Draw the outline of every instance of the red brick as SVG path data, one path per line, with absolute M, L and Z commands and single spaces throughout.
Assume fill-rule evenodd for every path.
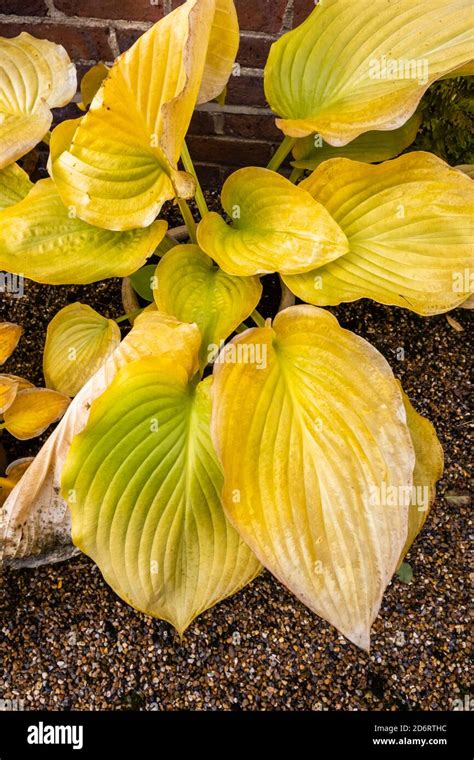
M 235 0 L 236 7 L 239 19 L 240 28 L 244 30 L 250 30 L 271 33 L 277 33 L 281 31 L 286 8 L 288 4 L 288 0 Z M 182 4 L 181 0 L 173 0 L 172 7 L 175 8 Z
M 275 126 L 275 117 L 270 115 L 262 114 L 226 113 L 224 116 L 224 134 L 235 137 L 247 139 L 256 138 L 254 139 L 262 138 L 278 142 L 282 137 L 281 131 Z
M 216 134 L 214 120 L 209 112 L 199 111 L 195 111 L 191 121 L 189 132 L 194 135 L 212 135 Z
M 44 0 L 1 0 L 0 5 L 0 13 L 8 15 L 9 14 L 23 16 L 46 16 L 47 10 Z
M 158 21 L 163 15 L 163 0 L 158 0 L 157 4 L 153 4 L 150 0 L 55 0 L 55 7 L 66 14 L 72 16 L 93 17 L 111 19 L 135 20 L 144 21 Z
M 274 147 L 271 143 L 260 140 L 247 141 L 226 137 L 206 137 L 189 135 L 187 141 L 191 155 L 196 162 L 206 162 L 221 163 L 227 166 L 265 166 L 269 161 L 274 151 Z
M 268 39 L 257 37 L 251 37 L 242 33 L 240 41 L 240 45 L 237 57 L 237 61 L 242 67 L 260 68 L 264 68 L 267 60 L 271 45 L 275 39 Z
M 224 167 L 216 164 L 200 163 L 196 161 L 195 165 L 197 176 L 202 187 L 211 190 L 215 190 L 220 193 L 225 178 Z
M 137 40 L 143 33 L 143 30 L 130 29 L 125 30 L 117 30 L 116 33 L 117 41 L 120 51 L 123 52 L 129 49 Z
M 228 85 L 226 103 L 234 105 L 267 106 L 264 93 L 263 84 L 263 78 L 258 77 L 236 76 L 232 76 L 229 81 Z
M 68 53 L 72 60 L 112 61 L 114 57 L 108 41 L 108 30 L 104 28 L 70 27 L 50 22 L 42 22 L 37 25 L 31 26 L 14 23 L 2 22 L 0 15 L 0 36 L 13 37 L 26 30 L 35 37 L 49 40 L 63 45 Z
M 236 0 L 236 6 L 239 18 L 240 28 L 246 30 L 257 30 L 262 32 L 275 33 L 279 32 L 282 27 L 285 11 L 288 4 L 288 0 Z
M 294 0 L 294 17 L 293 28 L 300 25 L 310 14 L 314 9 L 316 4 L 315 0 Z

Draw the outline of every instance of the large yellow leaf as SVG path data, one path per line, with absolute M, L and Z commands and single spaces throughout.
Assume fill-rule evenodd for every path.
M 371 503 L 371 496 L 384 487 L 411 487 L 414 464 L 414 454 L 400 391 L 387 362 L 368 342 L 341 328 L 330 313 L 307 305 L 292 307 L 278 314 L 271 327 L 252 329 L 234 339 L 223 351 L 214 373 L 212 436 L 225 473 L 223 500 L 227 515 L 262 563 L 312 610 L 330 622 L 355 644 L 368 650 L 371 625 L 378 612 L 384 590 L 393 575 L 407 535 L 408 509 L 404 502 L 389 510 L 385 505 Z
M 212 212 L 206 215 L 198 226 L 197 234 L 200 247 L 220 265 L 224 271 L 232 275 L 247 276 L 276 272 L 288 274 L 307 271 L 334 259 L 347 252 L 348 248 L 346 237 L 321 204 L 315 202 L 308 192 L 275 172 L 263 168 L 249 167 L 237 171 L 228 178 L 223 186 L 221 199 L 223 208 L 232 220 L 232 226 L 228 225 L 219 214 Z
M 436 483 L 443 476 L 444 462 L 444 453 L 433 426 L 430 421 L 416 412 L 409 399 L 399 383 L 407 416 L 407 423 L 410 431 L 416 458 L 413 476 L 413 486 L 410 500 L 408 530 L 408 535 L 399 560 L 400 565 L 425 523 L 436 496 Z
M 23 558 L 42 556 L 64 558 L 71 556 L 70 517 L 67 505 L 60 495 L 60 481 L 62 469 L 73 437 L 83 429 L 87 421 L 91 404 L 109 385 L 120 367 L 146 356 L 162 357 L 185 368 L 189 376 L 193 376 L 198 367 L 198 355 L 200 343 L 199 331 L 196 325 L 179 323 L 175 318 L 147 310 L 135 319 L 133 328 L 105 363 L 78 393 L 71 403 L 62 419 L 36 457 L 28 471 L 6 501 L 4 511 L 4 519 L 0 526 L 0 559 L 12 562 L 21 562 Z
M 21 201 L 26 196 L 33 186 L 33 184 L 24 170 L 17 164 L 14 163 L 0 170 L 0 211 Z
M 197 103 L 201 104 L 216 99 L 224 90 L 231 74 L 240 43 L 238 18 L 235 7 L 234 0 L 215 0 L 215 12 L 212 24 L 202 81 Z
M 210 436 L 211 402 L 209 392 L 210 378 L 198 384 L 189 382 L 188 374 L 177 364 L 158 359 L 142 359 L 123 368 L 103 395 L 93 403 L 86 429 L 73 441 L 63 472 L 62 489 L 71 509 L 73 542 L 98 564 L 106 580 L 123 599 L 141 611 L 171 622 L 181 635 L 198 614 L 245 586 L 261 570 L 258 561 L 225 517 L 220 498 L 223 479 Z
M 212 89 L 218 61 L 215 57 L 207 59 L 212 25 L 216 9 L 216 0 L 189 0 L 153 26 L 125 53 L 116 61 L 74 134 L 71 146 L 52 162 L 52 172 L 64 204 L 76 206 L 78 216 L 89 223 L 113 230 L 124 230 L 149 225 L 156 217 L 165 201 L 177 197 L 191 197 L 195 189 L 194 179 L 188 173 L 176 171 L 182 146 L 202 85 L 206 93 Z M 208 87 L 202 84 L 206 63 L 209 77 Z M 227 4 L 221 3 L 222 13 Z
M 48 326 L 43 358 L 43 367 L 46 386 L 73 398 L 113 352 L 120 342 L 121 338 L 120 328 L 115 321 L 104 317 L 87 305 L 79 303 L 73 303 L 60 310 L 51 321 Z
M 293 150 L 295 160 L 291 162 L 293 167 L 313 170 L 326 160 L 339 157 L 362 161 L 369 163 L 376 163 L 391 159 L 402 153 L 415 139 L 422 120 L 421 114 L 414 114 L 401 128 L 391 131 L 372 131 L 364 133 L 343 147 L 335 147 L 323 141 L 319 135 L 311 135 L 302 139 L 298 140 Z
M 40 435 L 54 422 L 61 418 L 70 403 L 70 399 L 66 396 L 55 391 L 43 388 L 33 388 L 19 391 L 13 402 L 6 410 L 4 414 L 4 422 L 0 427 L 6 428 L 9 433 L 20 440 L 27 440 Z
M 49 130 L 52 120 L 51 108 L 59 107 L 68 103 L 76 92 L 77 84 L 75 68 L 63 47 L 54 43 L 34 37 L 23 31 L 19 36 L 10 39 L 0 38 L 0 168 L 5 167 L 25 154 L 37 144 Z
M 460 305 L 469 295 L 470 281 L 467 275 L 474 265 L 474 182 L 429 153 L 414 152 L 391 161 L 375 166 L 343 159 L 334 159 L 323 164 L 301 184 L 316 200 L 323 204 L 345 233 L 349 241 L 350 252 L 336 261 L 306 274 L 284 278 L 288 287 L 303 300 L 320 306 L 333 305 L 366 297 L 382 303 L 405 307 L 422 315 L 442 313 Z
M 234 277 L 227 274 L 213 264 L 212 260 L 196 245 L 181 245 L 175 247 L 163 256 L 156 269 L 156 286 L 154 290 L 155 301 L 160 311 L 174 316 L 182 322 L 197 323 L 202 335 L 201 362 L 204 366 L 214 359 L 221 344 L 255 309 L 261 297 L 262 286 L 258 277 Z
M 23 328 L 19 325 L 7 322 L 0 322 L 0 365 L 3 365 L 11 355 L 15 349 L 23 333 Z
M 38 182 L 23 201 L 0 212 L 0 269 L 19 274 L 38 282 L 56 285 L 63 284 L 84 284 L 112 277 L 125 277 L 138 269 L 154 251 L 166 233 L 167 225 L 165 221 L 157 221 L 148 228 L 119 232 L 114 232 L 91 226 L 75 216 L 75 207 L 68 208 L 64 206 L 52 180 L 46 179 Z
M 277 120 L 278 125 L 288 136 L 303 137 L 312 133 L 320 133 L 325 141 L 335 146 L 343 146 L 367 130 L 392 130 L 404 124 L 415 111 L 422 96 L 433 81 L 468 62 L 472 57 L 473 44 L 471 0 L 360 0 L 322 0 L 305 22 L 272 45 L 265 71 L 265 90 L 267 99 L 274 112 L 283 118 Z

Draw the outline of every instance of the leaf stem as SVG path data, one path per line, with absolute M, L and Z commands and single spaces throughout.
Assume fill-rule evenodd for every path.
M 145 307 L 143 307 L 130 312 L 129 312 L 121 316 L 114 320 L 117 324 L 119 324 L 131 318 L 133 318 L 139 315 L 143 311 Z
M 181 157 L 185 170 L 195 178 L 196 186 L 195 199 L 201 215 L 203 218 L 209 211 L 195 168 L 190 155 L 189 150 L 185 141 L 184 140 L 181 153 Z
M 266 320 L 265 319 L 258 311 L 259 310 L 254 310 L 250 316 L 257 325 L 259 327 L 265 327 Z
M 274 171 L 278 171 L 281 165 L 293 148 L 296 143 L 297 138 L 292 138 L 286 135 L 283 140 L 268 164 L 267 168 Z
M 188 204 L 185 199 L 177 199 L 178 205 L 180 209 L 182 216 L 188 230 L 189 235 L 191 242 L 195 244 L 197 243 L 196 228 L 196 222 L 195 222 Z
M 299 168 L 293 168 L 293 170 L 289 178 L 292 183 L 296 184 L 301 177 L 304 173 L 304 170 Z

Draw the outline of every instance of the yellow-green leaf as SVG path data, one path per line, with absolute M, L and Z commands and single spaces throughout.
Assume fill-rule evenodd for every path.
M 67 104 L 75 94 L 77 85 L 75 66 L 71 62 L 64 48 L 60 45 L 32 36 L 25 32 L 14 38 L 0 38 L 0 168 L 7 166 L 25 154 L 39 143 L 51 126 L 52 118 L 51 108 L 59 107 Z
M 349 250 L 346 237 L 321 204 L 315 202 L 308 192 L 275 172 L 263 168 L 249 167 L 237 171 L 228 178 L 223 186 L 221 199 L 223 207 L 232 221 L 232 226 L 228 225 L 219 214 L 212 212 L 206 215 L 199 225 L 197 233 L 199 246 L 220 265 L 224 271 L 232 275 L 247 276 L 276 272 L 288 274 L 307 271 L 337 258 Z
M 423 527 L 436 497 L 436 483 L 443 476 L 444 462 L 444 453 L 432 423 L 426 418 L 418 414 L 400 385 L 409 428 L 412 440 L 416 458 L 413 476 L 413 485 L 410 497 L 408 535 L 399 560 L 399 566 Z
M 16 395 L 15 400 L 4 413 L 4 422 L 2 426 L 6 428 L 10 434 L 21 440 L 27 440 L 40 435 L 54 422 L 61 418 L 70 403 L 70 399 L 66 396 L 55 391 L 43 388 L 32 388 L 19 391 Z
M 121 337 L 120 329 L 115 321 L 104 317 L 87 305 L 79 303 L 73 303 L 60 310 L 51 321 L 48 326 L 43 358 L 43 368 L 46 386 L 71 397 L 75 396 L 83 386 L 97 371 L 120 343 Z
M 166 233 L 167 223 L 159 220 L 146 229 L 115 232 L 94 227 L 76 217 L 76 206 L 64 207 L 52 180 L 46 179 L 38 182 L 23 201 L 0 212 L 0 269 L 21 274 L 37 282 L 56 285 L 63 284 L 85 284 L 111 277 L 125 277 L 138 269 L 154 251 Z
M 402 126 L 415 111 L 421 98 L 432 82 L 472 59 L 472 0 L 378 0 L 372 3 L 365 0 L 322 0 L 303 24 L 284 35 L 272 45 L 265 71 L 265 93 L 271 107 L 281 118 L 276 123 L 286 135 L 300 138 L 312 133 L 321 134 L 325 141 L 335 146 L 343 146 L 364 132 L 371 130 L 392 130 Z
M 191 197 L 196 189 L 194 179 L 188 173 L 176 171 L 183 142 L 200 92 L 217 0 L 189 0 L 153 26 L 126 52 L 114 64 L 74 134 L 71 146 L 52 162 L 52 173 L 64 203 L 77 206 L 77 215 L 86 222 L 112 230 L 124 230 L 151 225 L 165 201 L 176 197 Z
M 330 159 L 340 157 L 372 163 L 380 162 L 394 158 L 403 152 L 415 139 L 422 120 L 421 114 L 416 113 L 404 125 L 394 131 L 374 131 L 366 132 L 342 147 L 335 147 L 323 141 L 320 135 L 310 135 L 297 141 L 293 151 L 295 160 L 291 162 L 293 167 L 303 169 L 314 170 L 323 162 Z
M 212 260 L 196 245 L 181 245 L 174 248 L 162 257 L 156 269 L 154 295 L 155 301 L 160 311 L 174 316 L 182 322 L 197 323 L 202 335 L 201 364 L 205 366 L 216 357 L 221 343 L 255 310 L 262 293 L 262 286 L 258 277 L 232 277 L 213 264 Z
M 312 610 L 338 628 L 348 639 L 368 650 L 370 627 L 378 612 L 384 590 L 394 573 L 407 536 L 408 508 L 403 502 L 392 508 L 373 501 L 372 497 L 385 487 L 404 488 L 412 484 L 414 454 L 400 391 L 386 360 L 369 343 L 341 327 L 329 312 L 305 305 L 288 308 L 277 315 L 272 327 L 252 329 L 234 339 L 223 351 L 214 373 L 212 436 L 226 475 L 222 501 L 230 520 L 263 564 Z
M 258 561 L 225 518 L 220 498 L 223 478 L 210 437 L 211 402 L 209 392 L 210 379 L 190 385 L 187 373 L 177 364 L 155 359 L 143 359 L 120 370 L 110 387 L 92 405 L 87 426 L 73 441 L 63 472 L 62 491 L 71 508 L 73 542 L 97 563 L 107 581 L 120 597 L 139 610 L 171 622 L 181 635 L 197 615 L 246 585 L 261 570 Z
M 0 365 L 3 365 L 11 355 L 15 349 L 23 333 L 23 328 L 19 325 L 7 322 L 0 322 Z
M 33 186 L 26 172 L 17 164 L 14 163 L 0 170 L 0 211 L 21 201 L 26 196 Z
M 375 166 L 343 159 L 334 159 L 323 164 L 300 185 L 325 207 L 347 236 L 351 252 L 326 266 L 308 273 L 284 278 L 289 289 L 303 300 L 320 306 L 333 305 L 362 298 L 370 298 L 381 303 L 404 307 L 423 315 L 442 313 L 456 307 L 466 300 L 471 287 L 469 274 L 474 264 L 474 231 L 472 222 L 474 211 L 474 185 L 470 179 L 431 154 L 414 151 L 394 160 Z
M 4 519 L 0 526 L 0 545 L 4 547 L 4 558 L 19 559 L 32 555 L 47 554 L 54 550 L 67 551 L 70 544 L 70 514 L 65 502 L 60 496 L 60 479 L 65 460 L 72 440 L 84 427 L 87 421 L 91 404 L 110 384 L 121 366 L 147 356 L 161 357 L 184 368 L 190 377 L 195 374 L 198 367 L 200 336 L 197 326 L 178 322 L 175 318 L 152 311 L 146 310 L 135 319 L 133 327 L 113 354 L 73 399 L 64 416 L 47 440 L 19 485 L 7 500 L 4 511 Z

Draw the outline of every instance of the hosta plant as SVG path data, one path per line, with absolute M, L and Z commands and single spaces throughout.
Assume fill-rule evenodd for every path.
M 223 98 L 237 56 L 239 33 L 233 0 L 188 0 L 148 30 L 111 68 L 97 66 L 84 78 L 79 116 L 56 127 L 47 138 L 51 109 L 73 97 L 75 77 L 64 49 L 24 34 L 0 44 L 0 226 L 0 269 L 51 285 L 84 284 L 119 276 L 131 281 L 143 300 L 130 316 L 134 326 L 122 341 L 117 324 L 78 302 L 61 310 L 48 327 L 43 368 L 49 390 L 75 397 L 60 423 L 8 497 L 4 508 L 2 553 L 6 562 L 70 541 L 93 559 L 117 594 L 140 611 L 169 621 L 182 634 L 198 614 L 242 588 L 266 567 L 306 605 L 365 650 L 385 589 L 426 520 L 443 467 L 443 454 L 432 424 L 415 411 L 383 356 L 365 340 L 342 328 L 326 307 L 366 297 L 429 317 L 466 303 L 471 291 L 473 186 L 468 167 L 457 169 L 425 151 L 400 154 L 412 144 L 420 125 L 419 100 L 434 80 L 471 73 L 470 0 L 351 0 L 323 0 L 303 24 L 273 44 L 265 71 L 264 89 L 283 140 L 267 168 L 247 167 L 232 173 L 221 190 L 222 212 L 209 211 L 184 139 L 196 105 Z M 49 177 L 33 184 L 15 162 L 42 137 L 50 144 Z M 282 292 L 280 312 L 269 319 L 261 317 L 262 274 L 279 274 Z M 160 215 L 168 201 L 179 204 L 188 238 L 180 243 Z M 194 197 L 201 216 L 197 224 L 186 201 Z M 279 169 L 288 156 L 293 174 Z M 33 53 L 34 64 L 17 65 Z

